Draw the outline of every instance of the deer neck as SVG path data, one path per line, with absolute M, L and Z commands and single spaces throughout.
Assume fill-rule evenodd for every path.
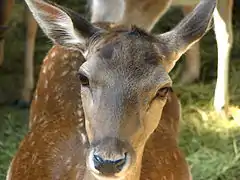
M 136 163 L 132 170 L 131 169 L 131 173 L 130 171 L 127 176 L 126 176 L 122 179 L 116 179 L 119 180 L 140 180 L 141 171 L 142 163 L 142 159 L 144 148 L 144 146 L 143 146 L 139 148 L 136 155 Z M 90 171 L 87 167 L 85 172 L 84 179 L 85 180 L 102 180 L 97 178 L 90 172 Z

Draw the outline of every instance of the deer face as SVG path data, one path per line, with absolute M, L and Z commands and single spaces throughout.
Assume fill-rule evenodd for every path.
M 85 54 L 86 62 L 79 68 L 79 77 L 82 84 L 81 91 L 85 117 L 86 128 L 92 148 L 89 155 L 89 165 L 92 169 L 97 168 L 97 170 L 106 173 L 118 173 L 127 169 L 134 161 L 136 152 L 143 148 L 146 141 L 149 136 L 157 126 L 161 116 L 162 109 L 166 102 L 167 93 L 171 86 L 171 80 L 162 63 L 161 54 L 156 44 L 157 39 L 135 28 L 128 30 L 124 30 L 120 32 L 113 31 L 109 32 L 104 32 L 91 40 L 91 38 Z M 113 164 L 111 168 L 106 168 L 108 164 Z
M 188 16 L 177 26 L 171 31 L 160 35 L 151 35 L 135 27 L 127 28 L 100 28 L 91 24 L 76 13 L 67 9 L 47 3 L 41 0 L 26 0 L 27 3 L 34 16 L 43 30 L 48 36 L 54 42 L 69 48 L 77 49 L 83 53 L 86 60 L 79 69 L 78 75 L 82 85 L 79 91 L 81 90 L 83 107 L 85 118 L 85 125 L 90 146 L 87 158 L 88 169 L 98 178 L 121 178 L 134 171 L 133 169 L 140 165 L 142 153 L 145 144 L 148 138 L 153 132 L 157 126 L 161 117 L 162 110 L 166 102 L 167 95 L 172 83 L 168 73 L 173 67 L 179 58 L 192 44 L 201 38 L 208 28 L 216 2 L 212 0 L 202 0 L 192 13 Z

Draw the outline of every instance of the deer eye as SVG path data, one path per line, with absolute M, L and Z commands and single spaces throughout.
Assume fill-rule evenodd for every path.
M 89 80 L 87 76 L 80 72 L 78 73 L 78 77 L 80 81 L 83 86 L 89 86 Z
M 168 94 L 169 90 L 170 92 L 171 87 L 164 87 L 160 89 L 159 89 L 156 95 L 158 97 L 162 98 L 166 98 Z

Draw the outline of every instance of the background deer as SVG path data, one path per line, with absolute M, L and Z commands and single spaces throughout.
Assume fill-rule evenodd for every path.
M 172 82 L 168 74 L 182 54 L 192 45 L 202 37 L 208 29 L 216 1 L 210 0 L 202 0 L 194 10 L 171 31 L 158 35 L 152 35 L 136 27 L 115 27 L 111 25 L 108 29 L 104 23 L 92 24 L 73 11 L 68 9 L 47 3 L 41 0 L 25 0 L 43 31 L 56 44 L 50 51 L 44 61 L 34 99 L 32 103 L 30 121 L 30 130 L 21 143 L 18 151 L 13 159 L 9 170 L 7 179 L 129 179 L 174 179 L 185 180 L 190 179 L 189 171 L 186 162 L 177 145 L 178 122 L 180 115 L 180 108 L 177 98 L 171 90 Z
M 154 26 L 171 5 L 176 6 L 183 6 L 183 10 L 185 14 L 189 13 L 192 9 L 200 0 L 124 0 L 126 1 L 120 0 L 113 1 L 109 0 L 89 0 L 92 1 L 92 22 L 104 21 L 108 21 L 123 24 L 135 24 L 144 29 L 150 32 Z M 215 87 L 214 106 L 218 112 L 225 108 L 225 112 L 229 111 L 228 110 L 228 86 L 229 64 L 229 58 L 232 45 L 232 41 L 233 37 L 232 32 L 232 10 L 233 0 L 218 0 L 217 8 L 214 13 L 214 27 L 216 36 L 218 52 L 218 68 L 216 88 Z M 189 49 L 186 53 L 186 67 L 183 73 L 182 80 L 183 83 L 188 83 L 193 81 L 199 78 L 200 72 L 200 55 L 199 44 L 197 43 Z
M 23 100 L 24 104 L 30 102 L 32 97 L 32 93 L 34 86 L 34 63 L 33 59 L 34 59 L 35 38 L 37 31 L 37 24 L 33 17 L 31 13 L 30 13 L 27 8 L 25 12 L 26 14 L 26 28 L 27 26 L 26 41 L 25 53 L 24 62 L 24 83 L 21 95 L 21 100 Z M 12 10 L 12 8 L 14 4 L 14 0 L 1 0 L 0 3 L 0 67 L 3 62 L 4 56 L 4 34 L 7 29 L 8 25 L 7 26 Z

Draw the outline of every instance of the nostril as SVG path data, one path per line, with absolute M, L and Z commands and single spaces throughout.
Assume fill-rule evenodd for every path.
M 94 165 L 97 170 L 99 170 L 100 167 L 104 164 L 104 160 L 99 156 L 98 155 L 94 155 L 93 158 Z
M 104 165 L 104 161 L 100 156 L 96 155 L 93 156 L 93 161 L 95 169 L 100 170 L 103 165 Z
M 94 162 L 103 163 L 104 161 L 100 156 L 96 155 L 92 156 L 94 157 Z
M 125 153 L 123 158 L 115 160 L 108 159 L 104 159 L 98 155 L 93 155 L 93 161 L 95 169 L 105 174 L 113 173 L 117 173 L 121 171 L 124 167 L 127 161 L 127 153 Z
M 127 159 L 127 153 L 125 153 L 124 156 L 124 158 L 117 160 L 114 162 L 116 168 L 120 171 L 121 171 L 126 163 Z

